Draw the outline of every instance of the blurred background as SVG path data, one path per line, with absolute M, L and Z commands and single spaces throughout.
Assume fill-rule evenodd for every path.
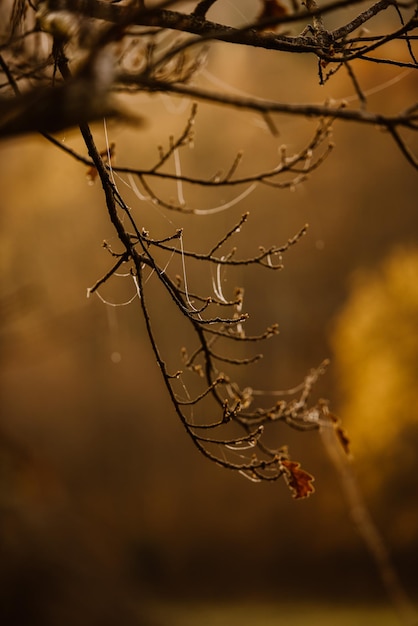
M 306 501 L 293 501 L 284 482 L 255 485 L 206 461 L 191 444 L 173 412 L 148 343 L 138 301 L 114 308 L 85 293 L 110 267 L 110 257 L 102 246 L 103 239 L 118 248 L 105 208 L 99 182 L 89 182 L 87 169 L 37 136 L 3 142 L 0 147 L 1 231 L 0 622 L 8 626 L 178 624 L 287 624 L 315 623 L 313 606 L 322 606 L 320 624 L 353 624 L 352 607 L 363 606 L 364 623 L 397 624 L 397 620 L 368 553 L 351 522 L 339 480 L 317 433 L 296 433 L 283 426 L 282 442 L 315 478 L 316 493 Z M 300 383 L 308 371 L 329 357 L 331 364 L 315 390 L 315 396 L 328 398 L 350 436 L 357 477 L 371 514 L 390 550 L 404 586 L 416 598 L 418 539 L 418 385 L 418 251 L 417 176 L 388 136 L 377 129 L 337 121 L 333 130 L 334 151 L 321 167 L 296 189 L 279 190 L 261 186 L 228 211 L 198 216 L 179 216 L 140 199 L 121 181 L 117 182 L 138 220 L 154 237 L 166 236 L 183 226 L 185 248 L 206 251 L 249 210 L 249 222 L 235 241 L 242 256 L 292 237 L 307 222 L 309 233 L 284 256 L 285 269 L 277 274 L 250 267 L 225 273 L 223 287 L 230 295 L 238 284 L 245 289 L 244 309 L 250 313 L 249 331 L 260 332 L 277 320 L 281 333 L 263 346 L 264 359 L 246 374 L 254 387 L 282 390 Z M 305 147 L 315 131 L 316 121 L 282 116 L 275 118 L 280 137 L 273 137 L 261 118 L 252 113 L 199 104 L 194 146 L 181 151 L 183 173 L 207 177 L 230 166 L 238 150 L 244 151 L 240 175 L 277 166 L 280 146 L 286 144 L 289 155 Z M 324 87 L 318 87 L 316 61 L 214 44 L 199 82 L 202 86 L 291 102 L 323 102 L 328 96 L 357 104 L 354 89 L 343 69 Z M 158 147 L 183 130 L 192 105 L 186 100 L 153 94 L 127 102 L 147 120 L 143 130 L 107 124 L 108 139 L 116 144 L 116 165 L 150 168 L 158 159 Z M 398 111 L 412 102 L 418 86 L 414 74 L 394 67 L 362 65 L 357 74 L 371 110 Z M 188 205 L 203 211 L 233 200 L 243 189 L 208 190 L 197 187 L 183 188 Z M 176 358 L 186 341 L 176 320 L 164 304 L 155 319 L 167 353 Z M 130 278 L 115 278 L 99 291 L 107 302 L 124 303 L 135 294 Z M 251 1 L 227 5 L 229 23 L 241 23 L 253 14 Z M 76 131 L 58 137 L 67 145 L 86 154 Z M 187 269 L 190 285 L 199 285 L 202 269 L 191 264 Z M 175 186 L 153 186 L 165 198 L 176 198 Z M 104 127 L 94 126 L 98 148 L 106 148 Z

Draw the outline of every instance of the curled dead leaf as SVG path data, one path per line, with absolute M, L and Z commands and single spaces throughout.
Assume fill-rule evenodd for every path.
M 313 476 L 301 468 L 300 463 L 286 459 L 282 459 L 280 463 L 284 471 L 284 477 L 290 489 L 291 489 L 293 498 L 298 499 L 307 497 L 315 491 L 313 484 L 314 478 Z
M 346 431 L 342 428 L 340 419 L 336 416 L 328 412 L 328 414 L 333 424 L 336 436 L 343 449 L 347 456 L 350 456 L 350 446 L 351 442 Z
M 261 27 L 260 30 L 267 30 L 274 31 L 279 26 L 274 23 L 276 19 L 278 20 L 284 16 L 288 14 L 288 10 L 286 6 L 279 0 L 262 0 L 262 7 L 256 19 L 257 22 L 260 22 Z M 265 26 L 262 25 L 266 22 Z M 271 21 L 271 24 L 268 23 Z

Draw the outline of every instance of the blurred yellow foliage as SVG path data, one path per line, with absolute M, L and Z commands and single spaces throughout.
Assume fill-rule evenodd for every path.
M 412 445 L 418 430 L 418 249 L 400 249 L 394 251 L 376 271 L 359 270 L 354 276 L 349 300 L 338 317 L 332 337 L 338 381 L 342 394 L 340 413 L 352 439 L 354 455 L 362 461 L 376 462 L 376 457 L 389 458 L 404 452 L 410 457 Z

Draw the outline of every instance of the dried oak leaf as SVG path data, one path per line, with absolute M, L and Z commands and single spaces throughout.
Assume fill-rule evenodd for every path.
M 256 19 L 257 22 L 260 22 L 262 30 L 273 30 L 277 27 L 274 23 L 274 19 L 279 19 L 288 14 L 288 10 L 286 6 L 282 4 L 281 0 L 262 0 L 262 6 L 260 11 Z M 270 26 L 268 23 L 272 19 L 272 23 Z M 263 22 L 267 22 L 267 23 L 263 28 Z
M 340 419 L 329 412 L 329 416 L 333 424 L 336 435 L 338 440 L 347 456 L 350 456 L 350 445 L 351 443 L 347 433 L 342 427 L 341 424 Z
M 293 498 L 298 499 L 307 497 L 315 491 L 313 484 L 314 478 L 312 475 L 302 469 L 299 463 L 294 461 L 283 459 L 285 460 L 281 460 L 281 465 L 284 470 L 284 477 L 290 489 L 291 489 Z

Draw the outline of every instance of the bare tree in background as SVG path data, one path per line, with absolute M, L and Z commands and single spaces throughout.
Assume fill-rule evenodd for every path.
M 374 3 L 345 0 L 325 2 L 291 0 L 285 4 L 278 0 L 254 0 L 254 20 L 237 28 L 211 21 L 211 11 L 223 4 L 223 0 L 149 2 L 141 0 L 104 1 L 99 0 L 4 0 L 1 5 L 0 86 L 0 137 L 5 138 L 32 132 L 42 133 L 48 141 L 77 161 L 102 183 L 104 205 L 120 242 L 117 250 L 107 245 L 109 269 L 88 291 L 90 296 L 120 271 L 130 274 L 154 354 L 176 412 L 192 442 L 209 459 L 254 481 L 285 479 L 296 499 L 313 493 L 312 476 L 291 459 L 286 446 L 272 442 L 269 426 L 280 421 L 295 429 L 308 430 L 331 425 L 344 449 L 348 443 L 337 419 L 330 414 L 324 401 L 311 401 L 311 390 L 327 363 L 309 372 L 302 384 L 290 390 L 273 392 L 273 405 L 255 389 L 240 385 L 234 372 L 257 361 L 261 355 L 251 352 L 242 357 L 241 345 L 253 346 L 278 334 L 275 323 L 254 336 L 247 334 L 243 289 L 237 287 L 234 293 L 224 293 L 222 277 L 229 268 L 254 265 L 269 273 L 281 269 L 285 252 L 307 232 L 305 226 L 286 241 L 267 248 L 255 247 L 252 256 L 241 256 L 236 243 L 248 219 L 247 213 L 205 251 L 185 248 L 181 228 L 160 239 L 141 227 L 139 214 L 129 206 L 117 182 L 125 181 L 138 197 L 180 214 L 199 214 L 185 199 L 184 189 L 191 185 L 206 189 L 237 188 L 236 203 L 257 184 L 281 189 L 298 185 L 326 159 L 332 150 L 331 127 L 335 120 L 366 125 L 386 131 L 394 150 L 400 149 L 408 165 L 418 169 L 418 159 L 409 146 L 410 137 L 418 130 L 418 104 L 411 101 L 406 109 L 393 114 L 370 110 L 356 71 L 361 64 L 394 66 L 412 71 L 418 69 L 415 48 L 418 22 L 416 1 L 379 0 Z M 316 118 L 318 127 L 303 149 L 292 155 L 283 146 L 279 162 L 260 171 L 255 168 L 251 174 L 240 175 L 240 152 L 225 171 L 199 178 L 183 174 L 179 165 L 181 150 L 192 144 L 195 119 L 199 102 L 249 110 L 259 115 L 273 135 L 277 134 L 276 114 Z M 276 54 L 313 55 L 317 60 L 317 79 L 322 85 L 339 72 L 345 72 L 357 95 L 358 108 L 344 102 L 292 103 L 233 95 L 225 90 L 209 91 L 200 86 L 199 78 L 214 41 L 226 42 L 231 47 L 264 48 Z M 169 140 L 146 170 L 114 165 L 112 144 L 102 150 L 98 147 L 89 122 L 113 117 L 132 125 L 132 133 L 141 133 L 142 119 L 129 108 L 129 95 L 164 93 L 190 99 L 190 114 L 182 132 Z M 172 369 L 172 355 L 165 354 L 159 343 L 159 326 L 171 319 L 169 309 L 159 316 L 155 306 L 155 287 L 162 289 L 169 306 L 178 311 L 190 329 L 191 339 L 186 349 L 179 340 L 179 365 Z M 53 134 L 77 125 L 86 145 L 87 156 L 70 149 Z M 198 290 L 187 283 L 188 267 L 197 264 L 201 275 L 212 277 L 211 291 Z M 160 180 L 172 181 L 177 187 L 177 201 L 165 198 L 157 188 Z M 375 20 L 377 33 L 384 13 L 385 31 L 371 36 L 367 27 Z M 339 24 L 330 30 L 327 23 Z

